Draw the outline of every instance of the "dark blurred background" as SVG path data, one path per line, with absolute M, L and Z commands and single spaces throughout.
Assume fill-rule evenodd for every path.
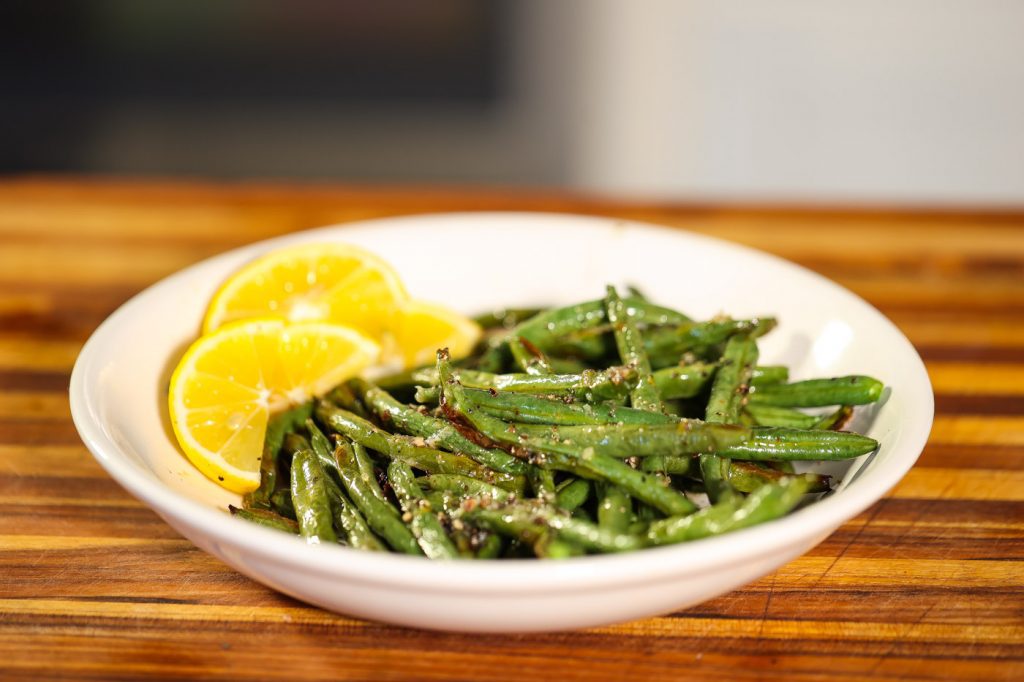
M 462 0 L 343 2 L 278 2 L 266 0 L 98 0 L 89 2 L 4 2 L 0 7 L 0 172 L 55 172 L 253 177 L 349 178 L 367 180 L 473 180 L 489 182 L 544 181 L 544 163 L 527 157 L 533 145 L 519 145 L 510 115 L 510 35 L 515 21 L 514 2 Z
M 447 0 L 403 1 L 137 0 L 49 1 L 0 1 L 0 174 L 61 173 L 173 177 L 308 179 L 354 182 L 467 183 L 564 187 L 624 195 L 690 198 L 1024 205 L 1024 3 L 1007 0 L 911 0 L 848 2 L 704 0 Z

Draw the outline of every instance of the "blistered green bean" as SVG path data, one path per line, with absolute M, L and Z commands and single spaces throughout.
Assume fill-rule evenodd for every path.
M 732 486 L 740 492 L 749 493 L 754 491 L 766 484 L 777 482 L 787 476 L 794 476 L 804 479 L 808 484 L 807 493 L 820 493 L 830 491 L 830 476 L 812 473 L 798 474 L 790 474 L 756 462 L 740 461 L 730 461 L 729 479 Z
M 339 439 L 335 447 L 334 453 L 345 489 L 353 502 L 362 513 L 370 527 L 396 551 L 411 554 L 424 554 L 416 539 L 403 522 L 397 509 L 374 494 L 371 489 L 377 483 L 366 481 L 359 469 L 352 446 L 346 439 Z
M 729 496 L 720 502 L 689 516 L 669 518 L 652 522 L 645 536 L 646 541 L 652 545 L 661 545 L 689 541 L 744 528 L 778 518 L 789 512 L 802 498 L 808 488 L 808 482 L 799 478 L 787 478 L 775 483 L 761 486 L 744 499 L 738 496 Z
M 496 532 L 507 533 L 522 537 L 533 543 L 560 539 L 593 551 L 608 552 L 623 552 L 641 548 L 645 543 L 641 537 L 619 532 L 577 519 L 551 506 L 530 501 L 524 501 L 492 507 L 478 506 L 464 509 L 461 516 L 465 520 L 479 523 Z
M 272 417 L 267 424 L 260 464 L 260 483 L 256 490 L 245 495 L 243 503 L 246 508 L 267 510 L 271 509 L 270 498 L 277 486 L 278 453 L 282 445 L 285 434 L 292 431 L 304 422 L 312 412 L 313 404 L 309 402 Z
M 884 386 L 880 381 L 871 377 L 855 375 L 825 379 L 815 379 L 785 384 L 775 384 L 757 387 L 749 396 L 751 404 L 768 405 L 787 407 L 817 407 L 835 405 L 861 405 L 875 402 L 880 399 Z
M 575 479 L 570 481 L 559 489 L 556 495 L 556 506 L 567 511 L 573 511 L 585 504 L 590 495 L 592 486 L 591 482 L 585 479 Z
M 751 379 L 758 357 L 758 350 L 753 337 L 745 333 L 730 337 L 726 344 L 718 371 L 715 376 L 706 410 L 706 422 L 721 424 L 736 424 L 740 422 L 740 411 L 749 389 Z M 729 480 L 729 461 L 718 454 L 721 449 L 713 448 L 700 453 L 699 462 L 706 492 L 713 503 L 721 501 L 733 493 Z
M 417 482 L 429 491 L 448 493 L 460 498 L 474 497 L 491 499 L 503 501 L 511 499 L 514 495 L 505 490 L 471 477 L 451 474 L 430 474 L 416 479 Z
M 618 486 L 607 484 L 599 484 L 601 491 L 598 504 L 597 513 L 599 526 L 615 532 L 626 532 L 633 521 L 632 501 L 629 495 Z
M 232 515 L 265 527 L 286 532 L 294 535 L 299 533 L 299 527 L 296 521 L 268 510 L 258 509 L 245 509 L 229 505 L 228 509 Z
M 326 476 L 315 454 L 310 450 L 300 450 L 293 455 L 291 470 L 291 497 L 295 510 L 300 533 L 310 544 L 337 543 L 337 536 L 334 530 L 330 499 L 327 490 Z
M 747 404 L 743 410 L 752 418 L 756 425 L 805 429 L 814 428 L 820 418 L 790 408 L 756 404 Z
M 456 548 L 447 535 L 445 530 L 416 481 L 412 470 L 406 463 L 393 459 L 388 466 L 388 480 L 404 512 L 402 518 L 406 523 L 426 556 L 433 559 L 446 558 L 455 558 L 458 554 Z

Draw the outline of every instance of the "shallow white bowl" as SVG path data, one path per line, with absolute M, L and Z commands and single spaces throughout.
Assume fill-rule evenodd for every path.
M 445 630 L 515 632 L 556 630 L 603 624 L 673 611 L 725 593 L 762 576 L 808 550 L 895 485 L 916 460 L 927 439 L 933 417 L 933 397 L 924 365 L 907 339 L 875 309 L 846 290 L 798 266 L 754 250 L 671 229 L 601 218 L 522 213 L 480 213 L 414 216 L 312 230 L 238 249 L 181 271 L 134 297 L 101 325 L 86 344 L 74 368 L 70 388 L 72 415 L 83 440 L 109 474 L 192 542 L 252 578 L 299 599 L 346 614 L 406 625 Z M 878 453 L 831 468 L 843 478 L 837 492 L 783 519 L 720 537 L 622 555 L 586 557 L 562 561 L 445 562 L 319 546 L 230 517 L 224 509 L 239 498 L 206 480 L 179 452 L 168 427 L 165 405 L 168 377 L 184 347 L 196 337 L 206 302 L 228 273 L 257 255 L 289 243 L 347 241 L 374 251 L 394 264 L 415 296 L 443 301 L 469 313 L 505 306 L 567 303 L 601 297 L 606 283 L 636 285 L 654 300 L 702 319 L 723 311 L 737 317 L 775 314 L 782 324 L 761 343 L 761 362 L 789 364 L 794 378 L 861 373 L 878 377 L 890 387 L 881 405 L 861 409 L 852 427 L 881 441 Z

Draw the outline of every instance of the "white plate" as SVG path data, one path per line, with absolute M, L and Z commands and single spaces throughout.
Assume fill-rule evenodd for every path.
M 933 395 L 923 364 L 908 340 L 875 309 L 846 290 L 802 268 L 764 253 L 676 230 L 601 218 L 525 213 L 480 213 L 417 216 L 322 228 L 248 246 L 197 264 L 164 280 L 130 300 L 101 325 L 86 344 L 74 368 L 70 389 L 72 417 L 85 443 L 109 474 L 192 542 L 252 578 L 299 599 L 346 614 L 406 625 L 445 630 L 527 632 L 591 626 L 669 612 L 698 603 L 746 584 L 807 551 L 894 486 L 916 460 L 927 439 L 933 415 Z M 179 453 L 167 424 L 166 395 L 169 374 L 183 348 L 196 336 L 207 300 L 227 274 L 257 255 L 288 243 L 342 240 L 360 245 L 391 261 L 416 296 L 443 301 L 469 313 L 507 305 L 558 304 L 601 297 L 605 283 L 635 284 L 654 300 L 702 318 L 724 311 L 736 317 L 777 314 L 781 326 L 761 342 L 761 362 L 789 364 L 795 378 L 861 373 L 878 377 L 891 388 L 881 405 L 860 410 L 853 427 L 881 441 L 878 453 L 838 468 L 844 479 L 838 492 L 781 520 L 716 538 L 622 555 L 575 558 L 567 561 L 433 562 L 418 558 L 318 546 L 229 517 L 224 508 L 239 499 L 208 481 Z

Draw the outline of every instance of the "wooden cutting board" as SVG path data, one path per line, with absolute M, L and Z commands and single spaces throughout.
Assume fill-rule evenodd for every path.
M 8 180 L 0 183 L 0 679 L 383 679 L 444 680 L 563 679 L 823 680 L 845 679 L 1024 680 L 1024 213 L 863 211 L 626 204 L 537 191 L 93 182 L 71 178 Z M 167 274 L 226 249 L 292 231 L 371 217 L 426 212 L 484 209 L 542 210 L 600 214 L 667 224 L 750 245 L 791 259 L 841 283 L 874 304 L 905 332 L 926 361 L 937 396 L 933 435 L 918 464 L 886 498 L 850 522 L 810 553 L 741 590 L 671 615 L 585 631 L 530 636 L 458 635 L 409 630 L 334 615 L 289 599 L 243 577 L 185 541 L 108 477 L 84 448 L 71 423 L 67 398 L 68 377 L 78 351 L 92 330 L 124 300 Z

